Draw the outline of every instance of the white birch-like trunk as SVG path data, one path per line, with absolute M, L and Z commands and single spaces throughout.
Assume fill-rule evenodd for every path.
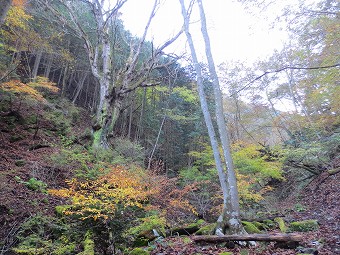
M 185 32 L 190 49 L 197 77 L 198 90 L 202 112 L 203 112 L 205 123 L 207 127 L 211 145 L 212 146 L 214 158 L 218 174 L 221 187 L 223 194 L 223 203 L 224 205 L 223 210 L 226 214 L 230 211 L 226 209 L 231 207 L 230 202 L 231 202 L 228 181 L 223 166 L 221 158 L 219 151 L 219 145 L 213 125 L 211 116 L 209 111 L 207 102 L 205 94 L 201 67 L 198 60 L 192 37 L 189 31 L 189 18 L 184 4 L 184 0 L 180 0 L 182 8 L 182 13 L 184 21 Z M 219 226 L 216 230 L 216 234 L 223 235 L 224 229 Z M 218 219 L 221 221 L 221 218 Z
M 231 203 L 229 202 L 230 208 L 226 207 L 221 216 L 218 222 L 221 232 L 228 225 L 232 233 L 240 233 L 244 232 L 242 224 L 241 225 L 240 215 L 239 198 L 238 193 L 236 176 L 231 154 L 229 137 L 228 136 L 228 132 L 224 117 L 222 95 L 219 82 L 218 76 L 215 68 L 215 64 L 213 58 L 210 45 L 210 40 L 207 29 L 206 23 L 206 19 L 202 2 L 202 0 L 197 0 L 200 12 L 201 24 L 201 31 L 204 39 L 205 45 L 206 56 L 208 61 L 209 72 L 213 82 L 215 100 L 216 112 L 216 118 L 218 127 L 219 135 L 222 146 L 224 159 L 227 166 L 227 177 L 229 186 L 228 187 L 230 195 Z

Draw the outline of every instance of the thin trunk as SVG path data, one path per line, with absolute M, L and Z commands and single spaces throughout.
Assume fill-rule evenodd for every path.
M 84 72 L 77 84 L 77 87 L 76 92 L 72 101 L 72 102 L 74 105 L 76 101 L 82 89 L 83 89 L 84 83 L 87 77 L 87 72 Z
M 67 64 L 64 69 L 62 81 L 62 85 L 61 94 L 63 97 L 66 95 L 66 91 L 67 87 L 66 89 L 67 81 L 66 83 L 68 76 L 68 71 L 69 65 Z
M 130 140 L 131 138 L 131 132 L 132 126 L 133 114 L 134 98 L 134 91 L 132 94 L 132 101 L 130 105 L 129 117 L 128 132 L 127 136 Z
M 144 114 L 146 103 L 146 92 L 147 88 L 144 88 L 143 94 L 142 103 L 141 111 L 139 120 L 138 129 L 136 133 L 135 140 L 135 141 L 139 141 L 140 138 L 142 133 L 143 133 L 143 122 Z
M 230 197 L 231 201 L 229 204 L 225 204 L 225 207 L 218 221 L 218 226 L 219 230 L 223 233 L 226 226 L 229 226 L 232 233 L 240 233 L 245 232 L 241 223 L 240 216 L 239 197 L 238 193 L 236 176 L 231 155 L 230 144 L 227 127 L 224 118 L 223 108 L 222 95 L 218 78 L 210 46 L 210 41 L 206 25 L 206 20 L 203 6 L 201 0 L 197 0 L 198 6 L 199 4 L 201 23 L 201 29 L 205 44 L 206 55 L 207 57 L 210 74 L 213 81 L 214 92 L 215 98 L 216 112 L 216 116 L 219 134 L 223 150 L 224 159 L 227 166 L 227 176 L 229 187 Z
M 197 77 L 197 81 L 199 97 L 202 110 L 204 117 L 205 123 L 207 127 L 211 145 L 213 150 L 213 153 L 219 178 L 220 183 L 223 194 L 223 199 L 224 209 L 225 213 L 229 213 L 225 208 L 229 208 L 231 200 L 230 199 L 229 187 L 219 151 L 219 147 L 212 121 L 207 102 L 205 94 L 201 67 L 198 61 L 192 37 L 189 31 L 189 18 L 188 18 L 184 3 L 184 0 L 179 0 L 181 4 L 182 8 L 182 13 L 185 25 L 185 32 L 191 52 L 192 57 Z M 219 225 L 215 233 L 222 236 L 224 231 Z M 218 221 L 221 221 L 220 217 Z
M 53 55 L 48 55 L 48 59 L 46 68 L 45 69 L 44 76 L 47 78 L 49 78 L 50 73 L 53 62 Z
M 40 64 L 42 56 L 42 52 L 43 51 L 39 50 L 36 55 L 33 69 L 31 78 L 34 82 L 35 81 L 37 77 L 38 71 Z
M 166 118 L 166 116 L 164 116 L 161 123 L 157 137 L 152 151 L 149 158 L 148 165 L 147 169 L 149 170 L 151 167 L 152 160 L 156 149 L 158 145 L 158 142 L 160 137 L 161 131 L 165 122 Z

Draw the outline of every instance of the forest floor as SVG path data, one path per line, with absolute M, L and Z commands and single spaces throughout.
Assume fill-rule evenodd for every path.
M 29 117 L 31 113 L 27 111 L 20 111 L 20 116 L 14 113 L 8 113 L 0 112 L 0 227 L 0 254 L 11 254 L 10 249 L 16 242 L 15 236 L 19 229 L 20 224 L 39 212 L 46 215 L 55 215 L 55 206 L 64 203 L 61 199 L 50 196 L 40 191 L 30 189 L 22 182 L 34 177 L 48 184 L 49 189 L 64 186 L 64 180 L 70 176 L 68 169 L 61 169 L 53 165 L 49 160 L 51 155 L 58 152 L 59 148 L 55 144 L 59 143 L 60 137 L 51 132 L 45 132 L 54 128 L 50 122 L 42 119 L 39 124 L 20 124 L 20 119 Z M 297 220 L 314 219 L 319 222 L 320 227 L 317 231 L 301 233 L 304 237 L 301 246 L 317 248 L 319 254 L 329 255 L 340 254 L 339 225 L 340 195 L 339 174 L 330 176 L 321 175 L 300 192 L 299 198 L 292 195 L 277 205 L 285 214 L 285 220 Z M 219 245 L 202 245 L 196 244 L 180 237 L 168 237 L 155 244 L 154 250 L 150 253 L 154 255 L 191 254 L 219 254 L 227 250 L 235 254 L 298 254 L 297 250 L 275 248 L 273 243 L 263 243 L 256 247 L 242 248 L 237 246 L 233 249 L 228 249 Z M 88 126 L 89 116 L 84 116 L 74 128 Z M 301 210 L 297 211 L 291 209 L 297 203 L 301 204 Z
M 285 221 L 299 221 L 313 219 L 317 220 L 320 226 L 318 230 L 314 231 L 299 233 L 303 236 L 303 240 L 299 245 L 305 248 L 312 248 L 316 254 L 325 255 L 331 255 L 340 254 L 340 215 L 339 211 L 340 207 L 340 188 L 338 176 L 333 175 L 331 176 L 324 174 L 313 180 L 300 194 L 299 199 L 293 196 L 289 196 L 286 200 L 282 201 L 278 204 L 284 214 Z M 220 245 L 200 245 L 192 242 L 188 243 L 182 237 L 170 237 L 162 243 L 157 245 L 157 248 L 151 253 L 155 255 L 196 254 L 219 254 L 223 252 L 231 252 L 235 255 L 242 255 L 246 254 L 251 255 L 259 254 L 268 255 L 280 255 L 297 254 L 302 253 L 295 249 L 287 249 L 277 248 L 274 243 L 258 243 L 256 247 L 244 248 L 236 246 L 234 249 L 228 249 Z M 292 209 L 297 203 L 301 205 L 301 209 L 297 211 Z M 267 232 L 269 234 L 276 232 Z

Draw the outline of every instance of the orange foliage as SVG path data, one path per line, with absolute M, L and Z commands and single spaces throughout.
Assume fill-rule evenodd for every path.
M 0 85 L 0 90 L 1 90 L 19 95 L 26 95 L 30 97 L 39 101 L 45 101 L 45 100 L 42 94 L 37 90 L 39 89 L 48 90 L 46 91 L 53 92 L 58 92 L 58 88 L 56 87 L 54 83 L 47 81 L 47 79 L 42 77 L 38 77 L 37 81 L 26 84 L 21 82 L 18 80 L 12 80 L 8 82 L 2 83 Z
M 176 180 L 167 178 L 163 176 L 159 176 L 147 174 L 142 170 L 135 169 L 132 171 L 120 166 L 115 166 L 111 168 L 109 173 L 102 176 L 96 180 L 84 181 L 73 179 L 67 181 L 68 188 L 57 190 L 49 190 L 50 194 L 57 196 L 71 199 L 71 207 L 63 212 L 67 215 L 78 215 L 82 220 L 89 219 L 97 220 L 98 219 L 106 220 L 114 217 L 118 213 L 123 214 L 127 208 L 140 208 L 146 210 L 158 210 L 169 219 L 182 216 L 187 215 L 188 211 L 193 212 L 194 210 L 185 197 L 188 192 L 194 189 L 193 185 L 188 185 L 184 190 L 179 190 L 176 186 Z
M 178 188 L 177 183 L 177 179 L 175 178 L 170 179 L 165 176 L 150 174 L 149 184 L 152 188 L 152 192 L 150 196 L 150 203 L 148 207 L 149 210 L 156 210 L 161 212 L 167 219 L 169 221 L 173 220 L 174 222 L 178 222 L 182 218 L 187 218 L 188 214 L 197 214 L 195 208 L 189 203 L 188 198 L 189 193 L 197 189 L 196 183 L 186 185 L 183 189 Z
M 71 198 L 72 202 L 72 207 L 65 212 L 64 214 L 80 216 L 80 219 L 84 220 L 90 218 L 96 220 L 100 218 L 105 220 L 114 216 L 119 211 L 124 212 L 122 211 L 128 207 L 134 207 L 143 208 L 143 204 L 147 201 L 150 193 L 148 188 L 141 175 L 135 172 L 129 171 L 121 166 L 117 166 L 111 168 L 109 173 L 93 181 L 81 181 L 74 179 L 66 181 L 69 187 L 70 188 L 57 190 L 49 190 L 50 194 L 62 197 Z
M 13 0 L 12 5 L 15 6 L 24 6 L 26 4 L 26 0 Z

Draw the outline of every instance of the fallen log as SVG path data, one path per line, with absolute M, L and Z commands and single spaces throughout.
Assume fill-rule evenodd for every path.
M 238 235 L 234 235 L 216 236 L 212 235 L 192 236 L 191 239 L 195 242 L 203 242 L 214 243 L 232 241 L 258 241 L 279 242 L 299 242 L 303 239 L 303 235 L 297 234 L 292 233 L 290 234 L 260 234 Z

